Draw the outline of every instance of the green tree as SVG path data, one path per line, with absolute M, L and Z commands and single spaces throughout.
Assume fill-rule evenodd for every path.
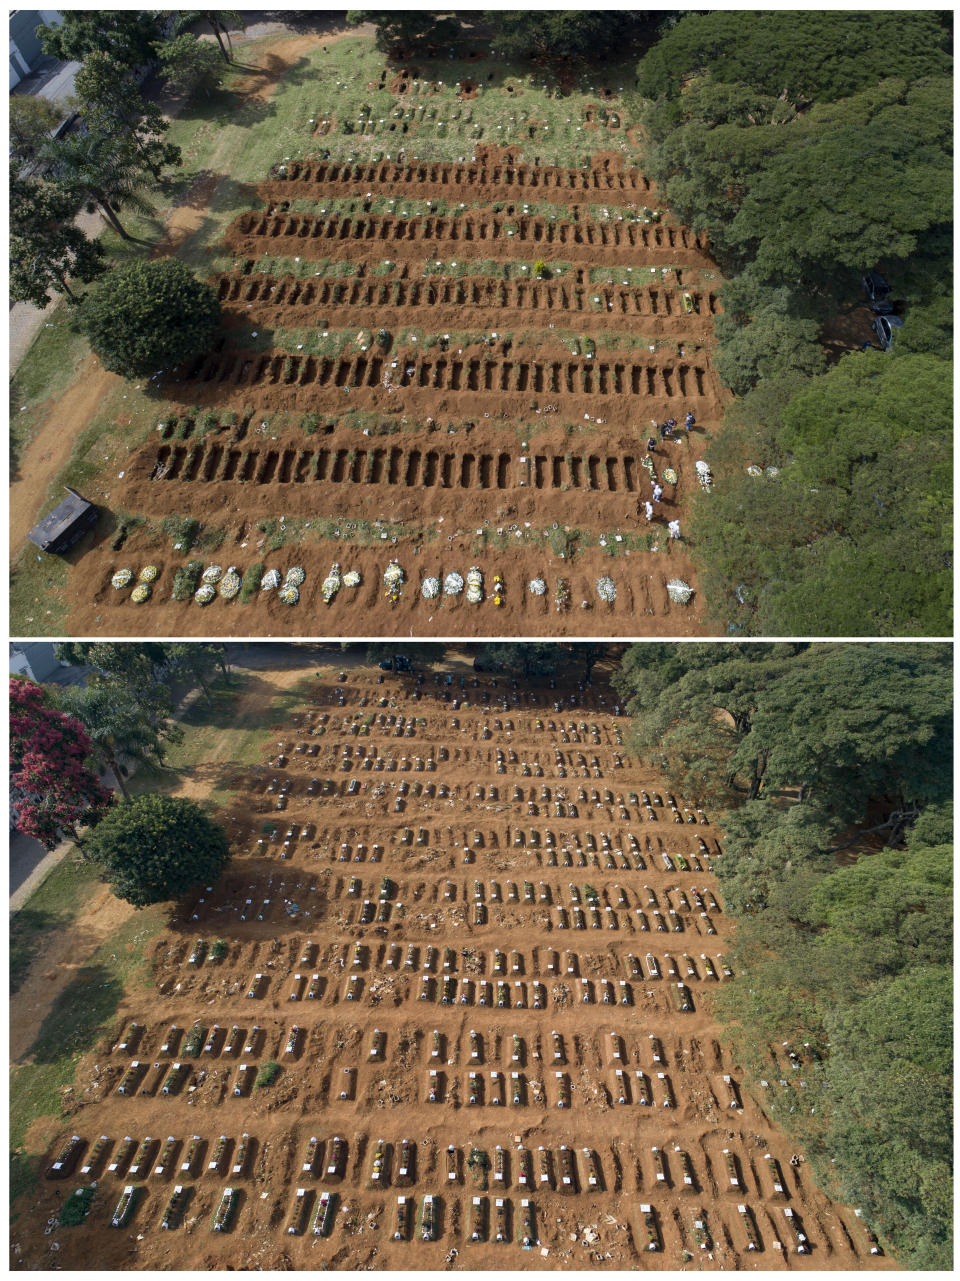
M 220 80 L 221 68 L 216 50 L 208 43 L 189 33 L 184 33 L 167 42 L 158 52 L 158 61 L 167 87 L 185 94 L 190 94 L 201 90 L 208 94 L 216 87 Z
M 754 85 L 764 93 L 802 102 L 835 100 L 873 84 L 890 73 L 890 51 L 895 48 L 897 73 L 910 80 L 950 74 L 949 28 L 934 11 L 794 11 L 719 11 L 685 14 L 644 57 L 638 71 L 638 89 L 643 96 L 654 100 L 662 96 L 680 102 L 687 86 L 687 77 L 706 67 L 719 82 Z
M 171 646 L 163 642 L 143 641 L 133 644 L 126 642 L 91 642 L 70 641 L 55 643 L 54 650 L 57 659 L 72 666 L 92 667 L 98 680 L 121 687 L 148 707 L 153 716 L 168 716 L 171 710 L 170 690 L 167 674 L 171 664 Z
M 170 643 L 166 648 L 169 672 L 184 679 L 196 680 L 200 687 L 206 700 L 210 701 L 209 685 L 211 679 L 217 671 L 226 676 L 225 650 L 222 645 L 189 643 Z
M 106 53 L 129 71 L 151 63 L 157 47 L 164 39 L 158 23 L 158 13 L 136 10 L 78 11 L 64 10 L 60 15 L 62 20 L 59 24 L 38 26 L 36 32 L 44 52 L 63 61 L 83 61 L 90 52 Z
M 390 10 L 386 11 L 349 11 L 346 16 L 348 24 L 354 26 L 369 23 L 377 27 L 376 45 L 379 49 L 400 52 L 412 52 L 418 47 L 448 44 L 461 34 L 460 20 L 451 14 L 441 15 L 431 11 Z
M 9 189 L 10 241 L 10 290 L 13 301 L 27 301 L 42 309 L 49 303 L 51 291 L 64 294 L 72 303 L 79 300 L 69 284 L 70 279 L 89 284 L 104 271 L 104 251 L 98 239 L 90 240 L 73 222 L 76 212 L 76 200 L 61 188 L 52 183 L 22 176 L 12 162 Z
M 9 111 L 9 134 L 10 156 L 17 161 L 21 172 L 30 173 L 38 166 L 40 150 L 49 139 L 52 132 L 64 117 L 62 109 L 56 103 L 34 95 L 18 94 L 11 96 Z
M 174 24 L 174 30 L 179 35 L 196 23 L 202 23 L 210 27 L 217 41 L 224 61 L 228 63 L 232 62 L 232 43 L 229 32 L 235 30 L 246 31 L 246 22 L 242 13 L 235 11 L 179 11 Z M 223 43 L 226 35 L 227 44 Z
M 822 373 L 826 367 L 826 358 L 819 341 L 820 326 L 816 321 L 792 315 L 781 305 L 771 302 L 756 312 L 747 324 L 738 325 L 726 314 L 716 317 L 715 330 L 719 347 L 715 360 L 715 366 L 718 374 L 735 395 L 744 395 L 763 379 L 794 371 L 810 375 Z
M 741 980 L 718 989 L 712 1003 L 743 1066 L 745 1087 L 803 1151 L 822 1189 L 858 1207 L 900 1267 L 941 1268 L 950 1265 L 952 1193 L 952 833 L 952 652 L 948 644 L 734 644 L 639 644 L 628 649 L 613 684 L 628 702 L 636 751 L 656 765 L 686 755 L 677 770 L 685 784 L 716 741 L 716 763 L 705 772 L 727 809 L 714 817 L 723 830 L 723 854 L 714 862 L 724 909 L 738 925 L 725 956 Z M 795 1074 L 771 1063 L 771 1048 L 792 1050 Z M 889 845 L 877 853 L 875 839 L 882 831 Z
M 46 688 L 53 704 L 82 723 L 91 741 L 94 764 L 111 770 L 124 797 L 130 799 L 125 780 L 127 769 L 122 758 L 144 761 L 152 756 L 162 765 L 165 744 L 182 741 L 183 731 L 176 723 L 159 716 L 133 690 L 113 682 L 95 680 L 84 685 L 50 686 Z
M 483 12 L 484 22 L 492 29 L 496 51 L 512 59 L 528 59 L 545 62 L 590 62 L 615 49 L 622 58 L 642 33 L 650 36 L 662 15 L 648 11 L 562 10 L 542 10 L 530 11 L 494 10 Z
M 97 207 L 104 217 L 122 239 L 129 241 L 133 238 L 120 221 L 118 213 L 125 206 L 130 206 L 139 212 L 148 213 L 152 208 L 139 191 L 145 176 L 141 161 L 117 139 L 101 133 L 73 133 L 48 143 L 43 150 L 43 157 L 53 181 L 78 202 L 86 200 L 88 212 Z
M 109 271 L 97 289 L 86 296 L 78 309 L 78 324 L 107 369 L 130 379 L 176 366 L 208 351 L 219 323 L 220 307 L 212 287 L 196 278 L 186 265 L 174 259 L 137 260 Z
M 75 78 L 75 89 L 80 113 L 89 129 L 120 139 L 130 149 L 138 164 L 149 171 L 155 180 L 159 180 L 164 167 L 181 164 L 181 148 L 163 140 L 169 126 L 158 106 L 143 97 L 123 66 L 106 54 L 95 51 L 88 54 Z
M 851 353 L 824 374 L 804 382 L 792 376 L 768 380 L 729 410 L 709 458 L 715 477 L 714 491 L 697 499 L 690 523 L 705 594 L 718 619 L 755 634 L 942 635 L 951 632 L 951 406 L 948 364 L 930 355 Z M 769 474 L 748 474 L 747 467 L 777 469 Z
M 501 643 L 482 643 L 477 647 L 479 656 L 489 669 L 499 668 L 507 672 L 527 678 L 534 676 L 552 675 L 556 669 L 559 648 L 553 643 L 522 643 L 505 642 Z
M 192 889 L 210 883 L 219 877 L 230 857 L 229 843 L 224 828 L 207 816 L 196 802 L 181 798 L 147 794 L 115 806 L 93 831 L 84 848 L 85 857 L 100 866 L 115 895 L 139 907 L 180 897 Z

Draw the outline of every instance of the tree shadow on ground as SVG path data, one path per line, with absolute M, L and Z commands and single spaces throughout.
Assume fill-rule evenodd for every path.
M 28 1054 L 36 1063 L 57 1063 L 69 1054 L 82 1053 L 89 1049 L 100 1032 L 103 1024 L 116 1010 L 123 993 L 124 985 L 123 977 L 100 963 L 79 967 L 74 977 L 57 996 L 42 1023 Z

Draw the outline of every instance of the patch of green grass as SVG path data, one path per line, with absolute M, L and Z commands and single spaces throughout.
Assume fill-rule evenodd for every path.
M 135 913 L 92 953 L 55 1000 L 27 1054 L 32 1061 L 15 1066 L 10 1077 L 10 1204 L 36 1184 L 43 1152 L 70 1111 L 73 1079 L 79 1060 L 99 1039 L 116 1013 L 121 998 L 143 982 L 147 965 L 144 951 L 148 941 L 163 925 L 163 909 L 158 906 Z M 41 1117 L 49 1117 L 49 1126 L 40 1130 L 33 1124 Z M 32 1134 L 29 1148 L 25 1143 L 28 1130 Z
M 11 634 L 33 636 L 64 636 L 67 604 L 63 594 L 67 585 L 69 566 L 67 559 L 38 552 L 32 545 L 28 543 L 11 564 L 9 594 L 9 624 Z M 82 549 L 86 538 L 77 546 Z
M 261 1065 L 254 1086 L 255 1089 L 260 1089 L 272 1085 L 281 1073 L 281 1065 L 277 1061 L 270 1060 Z
M 16 992 L 23 983 L 32 960 L 52 931 L 62 931 L 70 926 L 92 892 L 100 883 L 96 870 L 88 864 L 74 862 L 68 855 L 52 869 L 32 894 L 26 904 L 11 917 L 9 940 L 9 976 L 11 993 Z
M 406 94 L 398 98 L 389 90 L 397 69 L 387 64 L 385 86 L 378 87 L 385 60 L 367 36 L 341 40 L 330 54 L 314 63 L 318 84 L 308 103 L 297 148 L 286 134 L 276 160 L 327 154 L 335 161 L 370 160 L 396 156 L 402 146 L 409 155 L 438 160 L 470 160 L 477 142 L 506 147 L 520 160 L 579 167 L 595 150 L 622 150 L 629 160 L 634 151 L 625 134 L 628 121 L 620 95 L 634 82 L 635 67 L 612 63 L 587 75 L 571 90 L 561 92 L 551 74 L 495 58 L 470 61 L 458 56 L 433 59 L 417 56 L 418 79 L 408 81 Z M 606 111 L 620 113 L 620 128 L 587 127 L 586 107 L 602 103 Z M 461 101 L 456 86 L 465 79 L 478 86 L 474 97 Z M 331 126 L 322 137 L 315 132 L 323 120 Z M 614 96 L 601 100 L 604 88 Z
M 70 324 L 71 306 L 63 300 L 43 323 L 10 382 L 10 456 L 11 478 L 16 479 L 19 459 L 46 414 L 47 402 L 62 395 L 74 380 L 80 363 L 90 352 L 86 339 L 74 332 Z
M 82 1223 L 89 1213 L 97 1191 L 94 1185 L 79 1187 L 74 1192 L 64 1203 L 59 1215 L 59 1226 L 76 1226 Z

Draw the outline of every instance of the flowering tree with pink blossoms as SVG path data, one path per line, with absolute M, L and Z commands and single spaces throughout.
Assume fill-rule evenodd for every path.
M 51 849 L 66 835 L 77 841 L 79 827 L 95 823 L 111 806 L 114 794 L 96 778 L 87 763 L 92 751 L 91 741 L 79 721 L 48 706 L 42 689 L 33 682 L 12 678 L 9 683 L 11 778 L 11 799 L 18 829 Z

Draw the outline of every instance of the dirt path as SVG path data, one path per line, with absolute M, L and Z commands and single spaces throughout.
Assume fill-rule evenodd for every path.
M 96 356 L 91 353 L 80 365 L 78 378 L 60 398 L 51 402 L 46 417 L 23 453 L 18 468 L 18 477 L 10 484 L 10 552 L 12 560 L 19 554 L 29 529 L 34 525 L 51 483 L 69 461 L 78 435 L 87 425 L 112 389 L 120 382 L 119 377 L 104 370 Z

